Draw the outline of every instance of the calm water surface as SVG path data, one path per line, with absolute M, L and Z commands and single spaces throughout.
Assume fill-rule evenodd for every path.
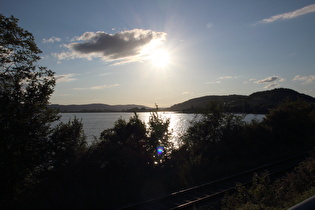
M 99 137 L 100 133 L 106 129 L 113 127 L 115 122 L 120 118 L 125 119 L 127 122 L 135 113 L 119 112 L 115 112 L 113 113 L 61 113 L 61 117 L 60 120 L 54 123 L 53 126 L 61 122 L 65 123 L 69 121 L 74 119 L 74 117 L 79 118 L 77 119 L 82 119 L 84 132 L 87 137 L 88 143 L 91 143 L 94 139 Z M 189 126 L 191 121 L 195 119 L 196 115 L 194 114 L 181 113 L 171 112 L 159 112 L 158 114 L 164 119 L 170 119 L 170 123 L 169 130 L 171 131 L 173 139 L 176 140 L 183 133 L 184 133 Z M 146 123 L 148 123 L 151 112 L 141 112 L 136 114 L 138 114 L 140 119 Z M 250 121 L 253 119 L 262 120 L 265 115 L 246 115 L 244 121 Z

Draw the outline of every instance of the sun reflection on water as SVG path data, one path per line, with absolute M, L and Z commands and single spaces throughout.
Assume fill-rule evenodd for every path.
M 98 138 L 101 132 L 105 130 L 113 127 L 115 122 L 120 118 L 128 121 L 130 117 L 134 116 L 134 113 L 123 112 L 119 113 L 115 112 L 116 113 L 62 113 L 60 120 L 53 123 L 52 127 L 56 126 L 60 122 L 67 123 L 70 119 L 73 120 L 75 116 L 79 119 L 82 119 L 84 132 L 87 137 L 88 144 L 91 144 L 95 139 L 95 137 Z M 158 112 L 159 116 L 163 119 L 170 119 L 169 129 L 170 135 L 171 133 L 170 139 L 175 148 L 180 147 L 179 140 L 180 136 L 185 132 L 190 125 L 190 122 L 196 118 L 195 114 L 180 113 L 172 112 Z M 148 125 L 151 114 L 150 112 L 139 112 L 138 115 L 140 119 Z M 244 121 L 248 122 L 253 119 L 257 119 L 259 121 L 263 120 L 264 115 L 246 115 Z

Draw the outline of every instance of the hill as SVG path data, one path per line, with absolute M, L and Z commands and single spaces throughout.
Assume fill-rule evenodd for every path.
M 256 92 L 248 96 L 242 95 L 213 96 L 207 96 L 191 99 L 182 103 L 176 104 L 170 107 L 171 111 L 196 112 L 206 108 L 211 102 L 215 102 L 222 103 L 224 107 L 225 111 L 229 112 L 240 113 L 252 113 L 263 114 L 268 113 L 268 110 L 277 106 L 281 102 L 288 99 L 292 101 L 301 100 L 312 103 L 315 103 L 315 98 L 304 94 L 299 93 L 293 90 L 284 88 L 275 89 L 266 91 Z
M 135 104 L 127 105 L 118 105 L 98 104 L 94 104 L 74 105 L 65 105 L 53 104 L 49 107 L 59 110 L 61 112 L 111 112 L 130 111 L 144 111 L 151 110 L 151 108 L 141 105 L 133 105 Z

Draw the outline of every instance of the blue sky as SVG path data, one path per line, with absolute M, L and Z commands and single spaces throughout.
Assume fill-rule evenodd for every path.
M 193 98 L 208 95 L 224 95 L 237 94 L 248 95 L 254 92 L 280 87 L 289 88 L 315 97 L 315 1 L 305 0 L 193 0 L 171 0 L 167 1 L 131 0 L 74 1 L 14 0 L 6 1 L 0 0 L 1 7 L 0 12 L 6 16 L 13 15 L 19 19 L 19 25 L 33 33 L 38 46 L 43 52 L 40 64 L 56 72 L 57 83 L 50 103 L 71 104 L 104 103 L 109 104 L 141 104 L 153 107 L 155 103 L 163 108 Z

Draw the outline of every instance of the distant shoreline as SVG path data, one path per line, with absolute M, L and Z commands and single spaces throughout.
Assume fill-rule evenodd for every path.
M 205 96 L 197 98 L 194 98 L 184 102 L 176 104 L 170 107 L 154 108 L 136 104 L 118 105 L 98 104 L 66 105 L 52 104 L 48 106 L 63 113 L 73 113 L 114 112 L 144 112 L 167 111 L 185 113 L 200 113 L 207 110 L 211 103 L 217 103 L 222 105 L 224 112 L 231 113 L 258 114 L 265 114 L 269 113 L 269 110 L 276 108 L 279 104 L 288 100 L 293 101 L 304 101 L 313 104 L 315 107 L 315 98 L 304 94 L 299 93 L 293 90 L 284 88 L 278 88 L 278 89 L 256 92 L 248 96 L 240 95 L 216 96 Z
M 59 111 L 59 113 L 132 113 L 137 112 L 135 113 L 144 112 L 170 112 L 183 113 L 179 111 L 164 110 L 160 109 L 162 110 L 150 109 L 152 110 L 136 110 L 138 111 L 133 110 L 119 111 L 114 111 L 116 110 L 112 111 Z

